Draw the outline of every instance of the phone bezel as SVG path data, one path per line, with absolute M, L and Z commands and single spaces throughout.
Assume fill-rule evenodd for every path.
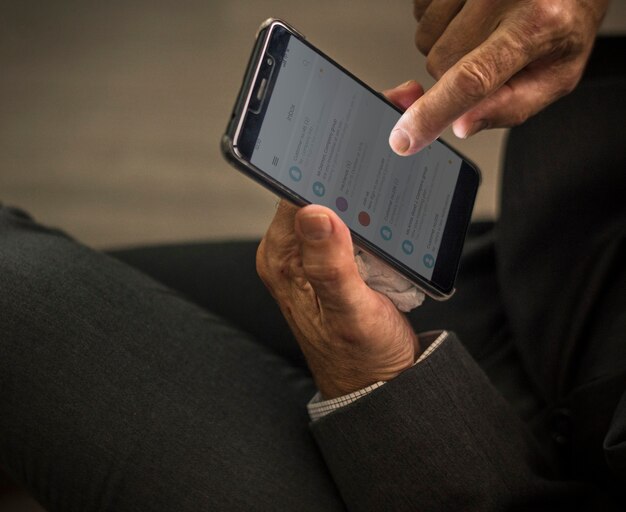
M 241 137 L 248 110 L 262 64 L 274 31 L 277 27 L 281 27 L 297 38 L 398 112 L 403 113 L 381 94 L 370 87 L 320 50 L 309 43 L 302 34 L 283 20 L 270 18 L 261 25 L 257 33 L 257 37 L 228 127 L 222 139 L 222 151 L 227 160 L 237 168 L 266 188 L 301 207 L 312 203 L 296 193 L 259 168 L 250 163 L 240 151 L 237 143 Z M 481 178 L 479 169 L 463 155 L 442 140 L 437 140 L 463 159 L 463 163 L 460 172 L 471 170 L 476 178 L 471 203 L 462 222 L 465 226 L 465 233 L 463 237 L 458 237 L 458 242 L 453 254 L 454 268 L 451 277 L 451 287 L 444 289 L 427 279 L 351 229 L 354 243 L 362 249 L 382 259 L 423 291 L 436 300 L 445 300 L 451 297 L 455 291 L 454 285 L 459 264 L 460 256 L 469 224 L 475 196 Z M 454 195 L 450 207 L 455 203 Z

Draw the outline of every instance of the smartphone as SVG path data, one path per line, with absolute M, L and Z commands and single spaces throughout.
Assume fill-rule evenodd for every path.
M 480 173 L 475 166 L 440 139 L 416 154 L 408 157 L 397 156 L 388 145 L 388 136 L 402 112 L 379 94 L 309 43 L 298 31 L 279 19 L 269 19 L 261 25 L 240 92 L 222 142 L 222 152 L 233 165 L 275 193 L 298 205 L 317 203 L 333 209 L 351 230 L 353 241 L 364 250 L 376 255 L 435 299 L 442 300 L 452 296 L 460 258 L 480 179 Z

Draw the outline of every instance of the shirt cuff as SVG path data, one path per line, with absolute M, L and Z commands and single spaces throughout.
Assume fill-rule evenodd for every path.
M 384 385 L 387 381 L 379 381 L 375 383 L 354 392 L 329 400 L 323 400 L 319 390 L 307 405 L 309 415 L 312 421 L 316 421 L 330 413 L 346 406 L 367 395 L 376 389 Z M 419 335 L 421 342 L 428 346 L 415 362 L 413 366 L 417 365 L 428 357 L 441 345 L 448 335 L 448 331 L 431 331 Z

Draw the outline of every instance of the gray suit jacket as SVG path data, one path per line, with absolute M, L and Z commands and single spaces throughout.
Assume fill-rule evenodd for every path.
M 526 510 L 558 510 L 561 506 L 576 510 L 624 510 L 605 490 L 591 483 L 564 477 L 550 464 L 550 460 L 528 427 L 494 387 L 481 369 L 452 332 L 439 348 L 426 360 L 362 399 L 313 423 L 312 430 L 349 510 L 359 511 Z M 614 478 L 626 484 L 626 393 L 605 435 L 606 463 Z

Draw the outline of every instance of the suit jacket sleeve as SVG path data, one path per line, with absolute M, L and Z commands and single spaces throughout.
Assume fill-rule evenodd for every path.
M 350 511 L 459 511 L 556 510 L 565 506 L 578 510 L 619 510 L 615 503 L 586 483 L 561 481 L 551 472 L 534 439 L 521 420 L 493 387 L 484 373 L 462 346 L 454 334 L 450 333 L 444 342 L 425 360 L 365 397 L 311 424 L 312 431 Z

